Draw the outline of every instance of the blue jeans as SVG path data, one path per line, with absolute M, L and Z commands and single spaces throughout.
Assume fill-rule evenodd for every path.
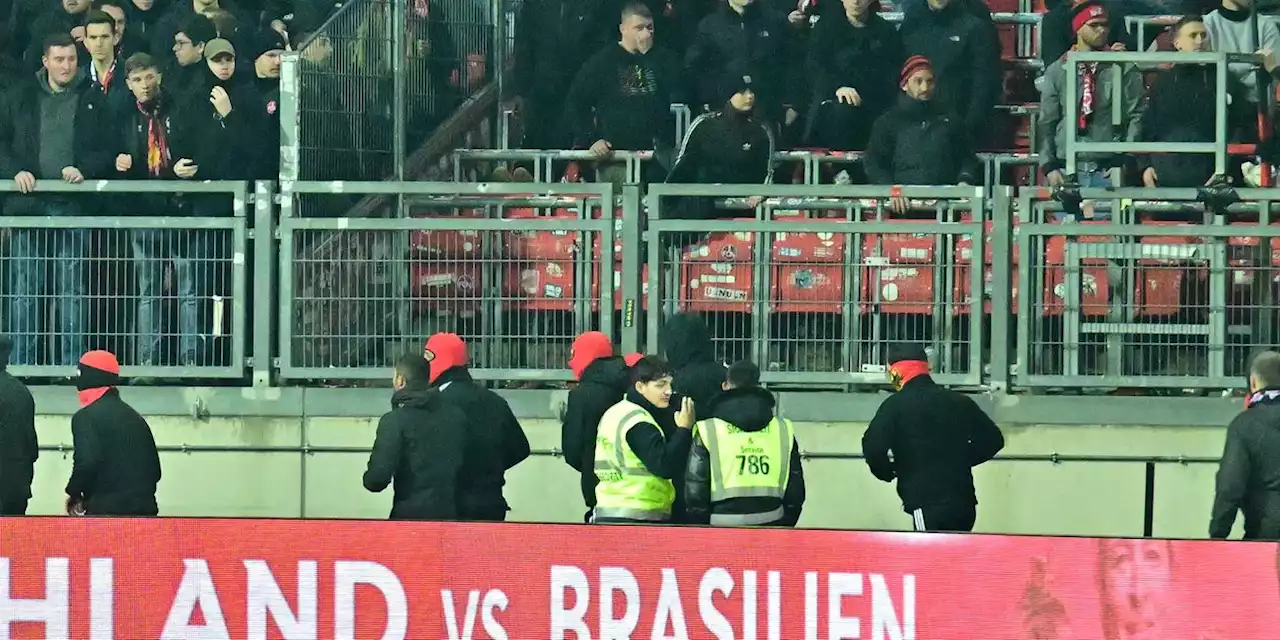
M 172 263 L 178 302 L 178 317 L 180 356 L 183 364 L 195 363 L 199 337 L 199 317 L 198 268 L 204 253 L 204 238 L 199 231 L 183 230 L 135 230 L 131 231 L 131 241 L 138 292 L 136 353 L 138 365 L 157 365 L 161 348 L 163 324 L 162 313 L 163 276 L 165 263 Z
M 84 351 L 85 346 L 83 301 L 86 293 L 85 268 L 88 246 L 88 231 L 67 229 L 13 229 L 10 248 L 10 331 L 13 341 L 12 363 L 16 365 L 47 365 L 74 366 Z M 56 359 L 50 363 L 41 358 L 37 346 L 42 320 L 48 312 L 41 303 L 47 300 L 57 309 L 57 326 L 46 333 L 51 336 L 60 333 Z M 48 215 L 60 215 L 55 206 L 49 206 Z M 49 289 L 50 280 L 46 271 L 51 266 L 53 289 Z M 49 349 L 54 346 L 51 338 Z

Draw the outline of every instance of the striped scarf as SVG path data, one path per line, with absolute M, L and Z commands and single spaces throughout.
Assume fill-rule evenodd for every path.
M 166 119 L 162 112 L 161 99 L 158 97 L 148 104 L 138 103 L 137 106 L 144 119 L 147 129 L 147 165 L 148 175 L 152 177 L 159 177 L 170 168 L 171 162 L 170 152 L 168 147 Z

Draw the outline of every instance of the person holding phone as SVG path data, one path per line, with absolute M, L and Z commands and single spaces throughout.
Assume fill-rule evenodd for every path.
M 691 429 L 695 421 L 694 400 L 685 397 L 674 417 L 676 428 L 666 434 L 655 415 L 668 409 L 671 403 L 673 373 L 667 362 L 653 355 L 640 359 L 632 368 L 632 388 L 602 416 L 597 432 L 594 465 L 599 482 L 596 487 L 596 503 L 592 518 L 592 523 L 662 523 L 671 521 L 676 496 L 675 479 L 684 472 L 691 442 Z

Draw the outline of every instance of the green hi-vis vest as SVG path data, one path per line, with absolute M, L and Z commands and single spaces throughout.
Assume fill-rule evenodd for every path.
M 646 468 L 627 443 L 626 436 L 631 428 L 641 423 L 658 424 L 648 411 L 639 405 L 623 399 L 605 412 L 599 424 L 596 442 L 594 467 L 599 483 L 596 488 L 597 503 L 594 512 L 595 518 L 611 518 L 662 522 L 670 519 L 675 493 L 673 482 L 655 475 Z
M 694 437 L 698 438 L 708 451 L 710 466 L 710 500 L 712 504 L 725 500 L 737 498 L 776 498 L 781 502 L 788 482 L 794 435 L 794 428 L 790 420 L 775 418 L 761 431 L 747 432 L 723 420 L 714 418 L 698 422 L 694 428 Z M 711 514 L 711 525 L 735 526 L 768 524 L 781 519 L 785 513 L 780 503 L 777 508 L 763 513 L 735 514 Z

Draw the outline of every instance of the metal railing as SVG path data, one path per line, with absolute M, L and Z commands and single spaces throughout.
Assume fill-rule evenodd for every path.
M 249 306 L 253 294 L 246 286 L 250 247 L 249 208 L 255 202 L 247 182 L 91 181 L 80 185 L 41 179 L 33 195 L 17 195 L 13 182 L 0 183 L 6 212 L 24 215 L 0 215 L 0 317 L 14 343 L 11 370 L 18 376 L 61 378 L 73 374 L 80 355 L 87 349 L 106 348 L 120 356 L 123 376 L 201 379 L 240 378 L 246 374 Z

